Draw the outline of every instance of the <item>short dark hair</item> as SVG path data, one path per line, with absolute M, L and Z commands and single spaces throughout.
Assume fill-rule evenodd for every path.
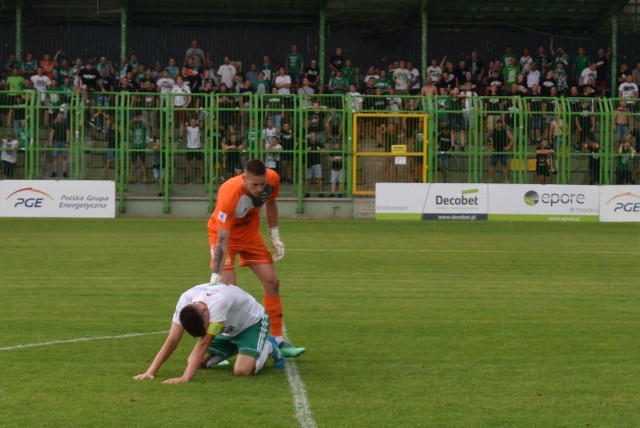
M 245 172 L 257 176 L 262 176 L 266 175 L 266 165 L 262 160 L 258 159 L 254 159 L 247 162 L 245 166 Z
M 186 306 L 181 310 L 180 315 L 180 322 L 183 327 L 191 336 L 196 337 L 201 337 L 205 335 L 206 331 L 204 324 L 204 320 L 199 310 L 197 305 L 195 303 Z

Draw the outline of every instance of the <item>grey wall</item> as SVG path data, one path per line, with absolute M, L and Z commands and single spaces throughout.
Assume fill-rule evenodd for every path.
M 250 26 L 233 25 L 189 28 L 168 26 L 162 27 L 130 26 L 128 30 L 128 51 L 137 53 L 144 63 L 151 64 L 157 59 L 166 62 L 171 55 L 181 62 L 192 37 L 198 39 L 203 49 L 212 54 L 217 65 L 227 54 L 247 65 L 253 62 L 259 63 L 264 53 L 270 53 L 273 63 L 282 62 L 292 43 L 297 43 L 306 59 L 318 57 L 318 29 L 314 26 L 291 26 L 255 24 Z M 94 58 L 104 54 L 117 63 L 120 50 L 120 27 L 113 25 L 24 25 L 23 54 L 30 51 L 39 59 L 44 51 L 54 52 L 60 47 L 69 59 L 75 57 Z M 478 49 L 480 56 L 486 60 L 499 57 L 508 43 L 518 54 L 525 46 L 534 52 L 540 43 L 548 47 L 549 37 L 543 34 L 510 28 L 449 30 L 443 29 L 430 29 L 428 47 L 429 57 L 442 57 L 445 53 L 454 60 L 467 56 L 471 50 Z M 396 59 L 412 60 L 417 67 L 420 63 L 420 28 L 400 33 L 387 34 L 329 27 L 326 42 L 327 57 L 332 54 L 336 46 L 343 46 L 347 58 L 352 59 L 354 65 L 365 68 L 369 65 L 386 66 L 387 62 Z M 610 43 L 610 35 L 596 35 L 589 39 L 558 39 L 556 45 L 561 45 L 574 55 L 578 46 L 584 46 L 592 56 L 598 47 L 607 47 Z M 640 59 L 640 35 L 619 35 L 619 59 L 633 64 Z M 15 30 L 12 24 L 4 23 L 0 28 L 0 54 L 3 62 L 15 46 Z

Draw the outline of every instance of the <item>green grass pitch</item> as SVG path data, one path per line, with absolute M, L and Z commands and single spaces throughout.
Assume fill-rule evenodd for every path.
M 640 224 L 458 223 L 284 220 L 279 227 L 288 253 L 278 264 L 288 335 L 295 344 L 308 349 L 296 362 L 314 421 L 320 427 L 640 427 L 640 335 L 637 330 L 640 317 Z M 175 302 L 182 291 L 209 278 L 206 219 L 119 219 L 113 220 L 1 219 L 0 280 L 0 424 L 4 427 L 46 426 L 235 427 L 241 426 L 298 427 L 292 392 L 285 372 L 268 366 L 256 378 L 234 378 L 229 367 L 200 371 L 190 384 L 164 385 L 160 380 L 180 375 L 193 342 L 188 336 L 153 381 L 134 381 L 130 377 L 145 370 L 164 339 L 164 333 L 8 349 L 20 345 L 168 330 Z M 238 284 L 261 300 L 261 288 L 248 269 L 238 270 Z

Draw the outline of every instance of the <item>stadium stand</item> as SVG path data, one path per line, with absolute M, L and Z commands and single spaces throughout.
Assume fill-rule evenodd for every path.
M 632 25 L 638 14 L 636 1 L 537 1 L 533 20 L 529 1 L 507 6 L 502 2 L 443 1 L 353 2 L 338 4 L 313 1 L 289 2 L 285 10 L 249 0 L 241 9 L 227 3 L 213 9 L 204 1 L 191 2 L 187 11 L 174 1 L 124 3 L 113 0 L 70 8 L 44 1 L 11 2 L 3 13 L 16 17 L 15 27 L 1 30 L 17 49 L 3 51 L 0 109 L 4 140 L 10 132 L 21 144 L 12 178 L 114 179 L 121 195 L 215 197 L 216 188 L 250 157 L 265 158 L 284 178 L 283 195 L 303 199 L 307 188 L 307 165 L 321 163 L 324 182 L 316 196 L 371 195 L 377 181 L 422 182 L 543 182 L 563 184 L 636 183 L 638 160 L 625 161 L 639 149 L 640 135 L 637 128 L 639 63 L 631 46 L 638 40 L 632 33 L 617 38 L 618 26 Z M 337 192 L 330 179 L 338 164 L 344 191 Z M 316 134 L 320 154 L 308 152 L 309 133 Z M 542 177 L 538 165 L 549 166 Z M 465 35 L 450 30 L 468 28 Z M 542 139 L 548 142 L 541 158 Z

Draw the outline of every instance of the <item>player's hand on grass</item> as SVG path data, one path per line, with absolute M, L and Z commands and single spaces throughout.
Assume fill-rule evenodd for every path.
M 182 377 L 177 377 L 179 378 L 173 378 L 163 381 L 164 384 L 168 384 L 185 383 L 189 381 L 189 380 Z
M 284 256 L 285 252 L 285 247 L 282 241 L 279 236 L 279 231 L 277 227 L 275 227 L 270 229 L 270 240 L 275 252 L 273 256 L 273 261 L 277 261 L 281 260 Z
M 142 373 L 144 374 L 140 374 L 133 377 L 133 379 L 138 380 L 150 379 L 154 379 L 154 375 L 147 373 Z

